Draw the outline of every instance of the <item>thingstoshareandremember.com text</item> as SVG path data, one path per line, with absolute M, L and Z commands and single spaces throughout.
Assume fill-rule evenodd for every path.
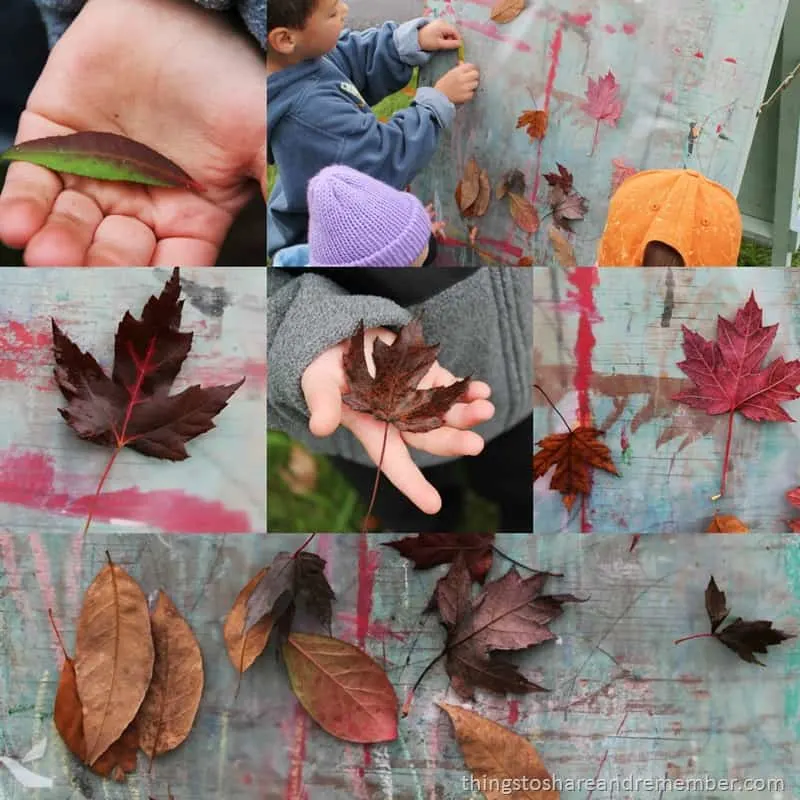
M 768 791 L 777 792 L 784 792 L 784 780 L 779 778 L 733 778 L 725 779 L 703 776 L 680 778 L 649 778 L 629 776 L 622 778 L 603 779 L 533 778 L 522 777 L 508 778 L 477 778 L 470 775 L 462 778 L 464 791 L 497 792 L 504 794 L 521 791 L 579 791 L 618 792 L 622 791 L 697 792 L 719 791 L 752 792 Z

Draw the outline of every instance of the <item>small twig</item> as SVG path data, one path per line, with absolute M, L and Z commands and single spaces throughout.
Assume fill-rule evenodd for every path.
M 574 432 L 572 428 L 541 386 L 537 384 L 533 384 L 533 388 L 536 389 L 543 395 L 547 402 L 559 417 L 567 428 L 570 433 Z
M 757 117 L 767 108 L 771 105 L 774 101 L 790 84 L 800 73 L 800 62 L 798 62 L 794 69 L 785 77 L 773 92 L 757 109 L 756 116 Z
M 674 640 L 673 644 L 677 645 L 681 643 L 692 639 L 705 638 L 716 638 L 715 634 L 709 633 L 699 633 L 690 635 Z
M 370 500 L 363 522 L 362 527 L 361 534 L 368 534 L 368 524 L 376 498 L 380 478 L 384 456 L 387 443 L 390 423 L 387 421 L 385 425 L 383 440 L 379 460 L 377 466 L 377 471 Z
M 498 548 L 494 545 L 492 545 L 492 550 L 499 556 L 505 559 L 514 565 L 537 574 L 543 574 L 552 577 L 563 577 L 563 573 L 555 573 L 536 569 L 516 560 Z
M 295 558 L 307 547 L 317 534 L 313 533 L 308 536 L 301 546 L 294 552 L 292 557 Z

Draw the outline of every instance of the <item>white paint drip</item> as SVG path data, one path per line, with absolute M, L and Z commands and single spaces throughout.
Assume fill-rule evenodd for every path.
M 404 559 L 402 563 L 403 565 L 403 588 L 402 601 L 404 610 L 408 611 L 410 603 L 409 578 L 408 574 L 409 568 L 409 562 Z
M 402 748 L 403 755 L 410 768 L 410 774 L 413 781 L 414 800 L 424 800 L 424 796 L 422 786 L 419 779 L 419 775 L 414 760 L 411 755 L 405 739 L 398 730 L 398 740 Z
M 371 752 L 374 771 L 382 790 L 384 800 L 393 800 L 393 782 L 391 760 L 386 745 L 382 746 L 374 746 Z
M 227 709 L 222 712 L 220 728 L 219 749 L 219 755 L 217 775 L 217 795 L 220 797 L 224 796 L 223 788 L 225 777 L 225 769 L 227 762 L 227 753 L 229 726 L 229 712 Z

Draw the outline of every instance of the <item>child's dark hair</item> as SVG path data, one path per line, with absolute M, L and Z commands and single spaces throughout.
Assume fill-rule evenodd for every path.
M 270 0 L 267 15 L 267 32 L 279 27 L 302 29 L 317 6 L 320 0 Z
M 647 244 L 644 255 L 642 266 L 685 266 L 684 260 L 678 251 L 662 242 L 656 241 L 652 241 Z

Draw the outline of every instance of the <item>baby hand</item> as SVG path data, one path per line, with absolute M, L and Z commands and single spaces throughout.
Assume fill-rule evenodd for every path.
M 461 38 L 457 29 L 452 25 L 440 19 L 438 19 L 421 28 L 418 33 L 418 38 L 420 49 L 427 52 L 442 50 L 450 50 L 457 49 L 461 44 Z
M 478 67 L 468 63 L 462 63 L 445 73 L 437 82 L 434 87 L 446 95 L 451 102 L 458 105 L 465 103 L 472 99 L 478 86 L 480 77 Z
M 488 401 L 492 389 L 484 382 L 471 381 L 464 401 L 456 404 L 445 414 L 445 423 L 441 428 L 425 433 L 400 432 L 394 425 L 390 425 L 382 467 L 382 471 L 388 480 L 424 513 L 435 514 L 441 509 L 442 501 L 437 491 L 426 479 L 411 458 L 408 446 L 439 456 L 479 455 L 484 445 L 482 437 L 468 429 L 489 419 L 494 415 L 494 405 Z M 324 351 L 311 362 L 302 375 L 301 386 L 309 411 L 309 430 L 317 437 L 330 436 L 342 424 L 361 442 L 373 462 L 378 463 L 386 424 L 363 412 L 357 412 L 342 403 L 342 395 L 348 390 L 342 359 L 348 343 L 342 342 Z M 450 385 L 458 379 L 436 362 L 420 382 L 418 389 Z M 365 331 L 365 349 L 370 372 L 374 374 L 372 348 L 376 337 L 390 345 L 397 335 L 384 328 L 372 328 Z

